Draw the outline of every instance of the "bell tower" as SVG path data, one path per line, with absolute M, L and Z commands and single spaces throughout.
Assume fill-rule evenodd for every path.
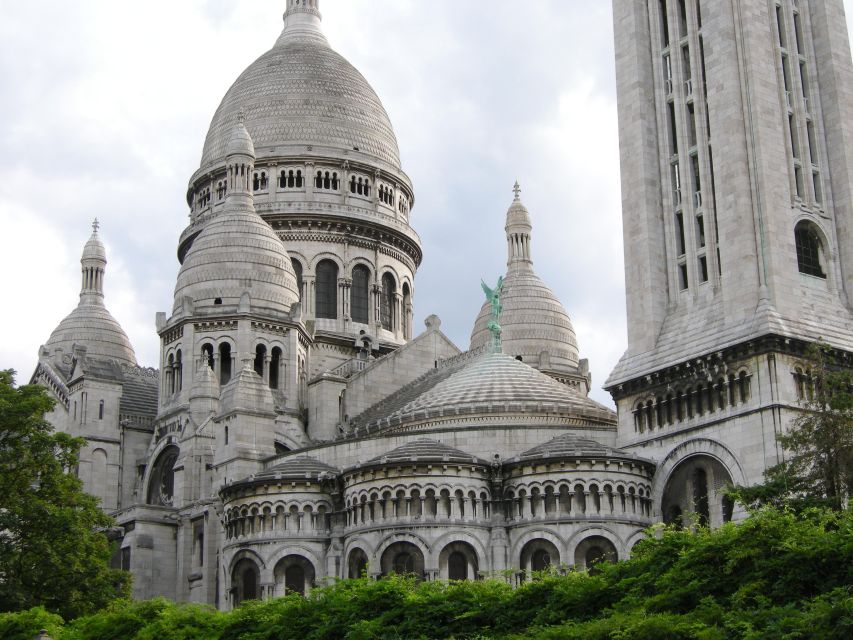
M 798 387 L 803 350 L 819 339 L 842 351 L 853 352 L 853 70 L 842 0 L 621 0 L 613 2 L 621 163 L 629 347 L 605 384 L 619 407 L 619 444 L 663 461 L 658 472 L 662 490 L 670 478 L 690 476 L 676 469 L 685 459 L 700 455 L 717 461 L 735 483 L 755 483 L 779 457 L 775 437 L 801 409 Z M 725 474 L 708 463 L 702 472 L 722 482 Z M 666 518 L 666 497 L 657 506 Z

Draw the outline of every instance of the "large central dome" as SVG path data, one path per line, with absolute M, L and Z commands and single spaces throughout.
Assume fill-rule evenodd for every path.
M 214 116 L 206 138 L 201 163 L 203 169 L 222 162 L 231 129 L 241 113 L 254 142 L 258 158 L 268 155 L 280 155 L 289 148 L 313 146 L 317 152 L 328 151 L 334 156 L 344 152 L 355 157 L 362 155 L 370 156 L 399 170 L 400 164 L 398 145 L 390 120 L 377 95 L 359 71 L 331 48 L 319 28 L 319 12 L 306 6 L 301 10 L 290 8 L 286 17 L 284 30 L 273 48 L 255 61 L 240 75 L 225 95 Z

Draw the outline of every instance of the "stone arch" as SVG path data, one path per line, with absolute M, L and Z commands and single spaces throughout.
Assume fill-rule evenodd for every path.
M 426 556 L 419 546 L 411 542 L 403 540 L 399 540 L 392 543 L 385 548 L 380 558 L 380 564 L 382 575 L 399 574 L 413 574 L 417 577 L 421 578 L 425 577 L 426 563 Z
M 146 491 L 146 503 L 163 506 L 172 506 L 174 497 L 174 466 L 180 454 L 180 448 L 167 439 L 161 448 L 152 457 L 153 462 L 147 470 Z
M 589 535 L 581 540 L 575 547 L 574 556 L 574 567 L 582 569 L 591 570 L 599 561 L 616 562 L 619 556 L 617 548 L 609 538 L 599 535 Z
M 715 457 L 700 453 L 683 458 L 669 473 L 661 495 L 661 511 L 664 522 L 684 526 L 704 526 L 717 527 L 732 518 L 732 503 L 720 492 L 723 487 L 732 483 L 732 478 L 727 468 Z
M 734 454 L 724 445 L 718 441 L 707 438 L 695 438 L 675 446 L 660 462 L 655 473 L 651 490 L 653 498 L 653 513 L 656 518 L 663 519 L 662 504 L 664 489 L 675 467 L 690 456 L 705 455 L 718 460 L 727 471 L 734 484 L 746 485 L 748 481 L 740 463 Z
M 345 557 L 346 557 L 345 577 L 352 579 L 363 577 L 369 568 L 369 558 L 367 552 L 360 546 L 352 546 L 349 550 Z
M 625 545 L 621 538 L 614 532 L 607 528 L 599 526 L 587 526 L 575 531 L 566 544 L 567 558 L 574 558 L 577 548 L 584 539 L 594 536 L 605 538 L 613 545 L 617 553 L 617 558 L 625 556 Z
M 466 541 L 456 540 L 445 545 L 439 554 L 438 562 L 439 576 L 444 579 L 453 580 L 475 580 L 479 578 L 480 562 L 478 554 L 473 545 Z
M 536 537 L 529 540 L 522 548 L 518 556 L 519 560 L 519 567 L 523 572 L 527 573 L 535 571 L 542 571 L 559 567 L 562 560 L 559 547 L 550 540 L 542 537 Z
M 255 552 L 245 548 L 234 555 L 229 566 L 228 574 L 230 583 L 229 596 L 232 607 L 236 607 L 248 600 L 261 599 L 261 573 L 265 567 L 262 558 Z
M 274 566 L 273 573 L 276 595 L 289 595 L 295 593 L 305 596 L 313 588 L 316 577 L 315 565 L 302 554 L 291 553 L 280 559 Z
M 455 531 L 450 531 L 437 538 L 432 545 L 432 549 L 441 549 L 454 542 L 461 542 L 470 545 L 473 549 L 479 561 L 489 558 L 489 554 L 484 542 L 474 535 L 465 532 Z

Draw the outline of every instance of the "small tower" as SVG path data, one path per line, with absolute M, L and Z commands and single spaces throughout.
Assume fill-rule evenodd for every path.
M 513 186 L 514 199 L 507 213 L 505 230 L 507 235 L 508 251 L 507 267 L 509 272 L 532 272 L 531 236 L 532 226 L 529 213 L 520 200 L 521 189 L 517 180 Z
M 100 226 L 96 217 L 92 224 L 92 234 L 85 246 L 81 257 L 82 279 L 80 297 L 82 303 L 103 305 L 103 282 L 106 264 L 107 264 L 105 247 L 101 241 L 98 232 Z

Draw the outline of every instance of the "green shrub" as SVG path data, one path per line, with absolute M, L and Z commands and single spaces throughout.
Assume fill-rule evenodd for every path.
M 0 637 L 4 640 L 33 640 L 41 630 L 45 630 L 54 638 L 58 637 L 63 625 L 63 620 L 59 615 L 49 612 L 43 607 L 39 606 L 23 611 L 7 613 L 0 613 Z

